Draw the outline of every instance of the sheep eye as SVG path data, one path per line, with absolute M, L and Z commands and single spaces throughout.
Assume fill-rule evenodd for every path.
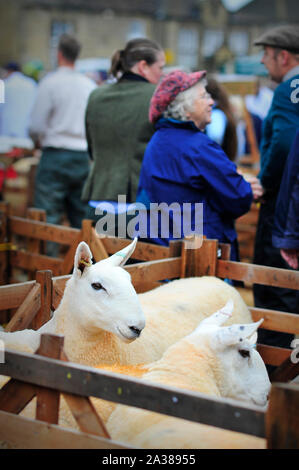
M 102 285 L 103 284 L 97 283 L 92 283 L 91 285 L 93 289 L 98 290 L 104 289 Z
M 239 351 L 238 349 L 239 354 L 244 358 L 250 357 L 250 351 L 245 349 L 240 349 Z

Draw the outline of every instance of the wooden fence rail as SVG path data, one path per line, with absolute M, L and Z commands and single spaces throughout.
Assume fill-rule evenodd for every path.
M 95 397 L 141 408 L 196 422 L 200 422 L 230 430 L 265 438 L 264 420 L 265 412 L 259 407 L 243 405 L 238 401 L 216 397 L 210 397 L 206 395 L 177 388 L 165 386 L 158 384 L 152 385 L 141 379 L 137 380 L 120 374 L 116 374 L 77 364 L 64 362 L 46 357 L 9 351 L 5 351 L 5 364 L 0 364 L 0 374 L 9 376 L 20 381 L 79 396 Z M 0 408 L 1 404 L 1 390 L 0 392 Z
M 267 410 L 228 399 L 211 397 L 207 395 L 158 384 L 153 385 L 148 382 L 77 364 L 66 362 L 63 357 L 63 338 L 55 335 L 42 335 L 40 348 L 35 355 L 9 351 L 5 351 L 5 362 L 0 365 L 0 374 L 10 376 L 10 380 L 0 391 L 0 440 L 13 442 L 17 445 L 26 442 L 25 447 L 40 448 L 75 447 L 67 440 L 72 437 L 78 448 L 130 448 L 123 444 L 112 441 L 105 426 L 91 404 L 90 397 L 96 397 L 188 420 L 259 437 L 266 438 L 268 448 L 299 449 L 298 407 L 299 403 L 299 384 L 272 384 L 269 405 Z M 53 431 L 55 436 L 46 442 L 44 435 L 37 441 L 36 436 L 42 425 L 39 420 L 49 423 L 58 423 L 59 392 L 64 395 L 71 410 L 83 433 L 73 433 L 67 430 L 51 428 L 48 424 L 43 430 L 48 437 Z M 36 422 L 23 418 L 10 415 L 19 413 L 34 396 L 37 396 Z M 86 432 L 93 434 L 94 439 L 86 440 Z M 33 436 L 33 442 L 28 440 L 28 435 Z M 64 360 L 52 359 L 56 356 Z
M 162 280 L 191 276 L 214 275 L 222 278 L 244 280 L 253 280 L 268 285 L 287 286 L 295 289 L 299 288 L 299 273 L 295 271 L 266 267 L 228 261 L 229 251 L 225 245 L 219 243 L 215 240 L 203 240 L 200 249 L 187 249 L 185 242 L 175 242 L 169 247 L 163 247 L 163 255 L 172 254 L 172 257 L 150 261 L 138 262 L 124 267 L 131 275 L 133 284 L 138 292 L 143 292 L 159 285 Z M 51 317 L 51 311 L 57 308 L 63 295 L 65 284 L 71 275 L 52 277 L 51 272 L 47 270 L 36 274 L 36 281 L 10 285 L 0 286 L 0 310 L 13 311 L 13 315 L 8 316 L 6 330 L 10 331 L 31 326 L 32 328 L 37 329 Z M 263 328 L 299 335 L 299 318 L 297 314 L 250 307 L 254 321 L 264 317 Z M 291 353 L 289 349 L 258 345 L 259 351 L 267 364 L 278 366 L 285 362 Z M 128 244 L 130 240 L 107 239 L 102 240 L 105 252 L 110 254 L 111 250 L 117 251 Z M 149 244 L 137 242 L 137 257 L 147 257 L 154 251 L 158 257 L 162 252 Z M 221 258 L 219 258 L 219 246 L 221 250 Z M 85 229 L 90 226 L 85 223 Z M 175 256 L 180 252 L 181 256 Z

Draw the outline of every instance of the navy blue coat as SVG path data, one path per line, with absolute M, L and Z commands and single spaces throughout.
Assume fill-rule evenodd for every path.
M 141 170 L 137 197 L 137 201 L 143 203 L 148 209 L 150 203 L 159 203 L 164 202 L 168 205 L 177 202 L 183 209 L 183 203 L 192 203 L 191 222 L 194 228 L 195 220 L 195 203 L 203 203 L 203 233 L 209 239 L 217 239 L 221 242 L 232 243 L 236 242 L 237 236 L 234 224 L 234 220 L 248 211 L 252 202 L 253 197 L 251 187 L 236 171 L 236 165 L 229 159 L 220 146 L 203 133 L 191 122 L 183 122 L 170 119 L 160 119 L 156 125 L 156 130 L 147 147 L 144 157 Z M 167 245 L 171 239 L 176 238 L 173 232 L 171 219 L 169 236 L 164 236 L 160 233 L 158 237 L 148 237 L 152 241 L 160 244 Z M 182 237 L 187 234 L 183 232 L 183 221 L 179 220 L 182 228 Z M 236 259 L 236 253 L 232 253 L 232 259 Z
M 276 205 L 274 227 L 272 237 L 273 244 L 276 248 L 291 249 L 299 249 L 299 130 L 298 130 L 288 157 L 285 168 Z
M 292 93 L 297 90 L 292 86 L 299 78 L 298 74 L 288 80 L 279 84 L 275 90 L 270 110 L 263 124 L 263 136 L 260 149 L 261 157 L 261 170 L 259 176 L 262 186 L 267 190 L 276 195 L 279 191 L 282 175 L 291 144 L 299 127 L 299 104 L 292 99 Z

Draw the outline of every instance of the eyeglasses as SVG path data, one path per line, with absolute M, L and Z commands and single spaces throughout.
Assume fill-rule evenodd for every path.
M 207 92 L 206 92 L 198 98 L 203 99 L 207 99 L 207 100 L 212 98 L 211 94 Z

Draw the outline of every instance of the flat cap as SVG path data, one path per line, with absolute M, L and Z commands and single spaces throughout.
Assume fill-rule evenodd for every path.
M 269 29 L 258 38 L 254 41 L 254 45 L 269 46 L 284 49 L 296 54 L 299 53 L 299 25 L 284 25 Z

